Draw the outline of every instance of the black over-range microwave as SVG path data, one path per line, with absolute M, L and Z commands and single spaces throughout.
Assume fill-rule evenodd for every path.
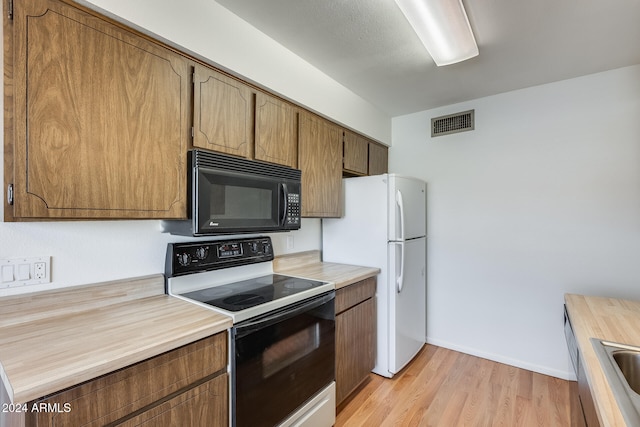
M 197 236 L 224 234 L 271 232 L 295 230 L 300 228 L 301 184 L 301 171 L 293 168 L 234 157 L 202 150 L 191 150 L 189 154 L 189 221 L 163 221 L 164 230 L 174 234 Z

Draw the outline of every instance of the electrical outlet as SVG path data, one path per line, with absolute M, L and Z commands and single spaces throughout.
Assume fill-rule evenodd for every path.
M 39 261 L 41 262 L 35 262 L 34 265 L 34 279 L 41 280 L 46 278 L 46 264 L 47 263 Z
M 0 288 L 8 288 L 20 286 L 47 283 L 51 282 L 50 264 L 52 259 L 49 255 L 44 257 L 22 258 L 0 259 Z

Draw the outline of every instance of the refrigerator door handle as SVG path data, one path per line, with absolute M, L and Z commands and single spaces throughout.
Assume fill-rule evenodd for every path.
M 400 262 L 400 272 L 398 276 L 397 274 L 396 281 L 396 285 L 397 293 L 401 293 L 403 288 L 404 282 L 405 259 L 405 241 L 393 242 L 399 246 L 400 251 L 401 255 Z
M 396 190 L 396 203 L 399 209 L 399 213 L 400 233 L 399 240 L 404 240 L 405 238 L 405 223 L 404 204 L 402 194 L 400 190 Z

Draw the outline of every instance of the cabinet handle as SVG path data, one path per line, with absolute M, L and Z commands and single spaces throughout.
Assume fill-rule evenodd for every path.
M 13 205 L 14 199 L 14 193 L 13 184 L 9 184 L 7 190 L 7 201 L 9 205 Z

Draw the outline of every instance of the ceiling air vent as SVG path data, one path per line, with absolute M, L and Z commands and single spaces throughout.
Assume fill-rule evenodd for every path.
M 431 136 L 434 137 L 450 134 L 473 130 L 474 128 L 474 110 L 470 110 L 468 111 L 462 112 L 430 119 L 431 121 Z

